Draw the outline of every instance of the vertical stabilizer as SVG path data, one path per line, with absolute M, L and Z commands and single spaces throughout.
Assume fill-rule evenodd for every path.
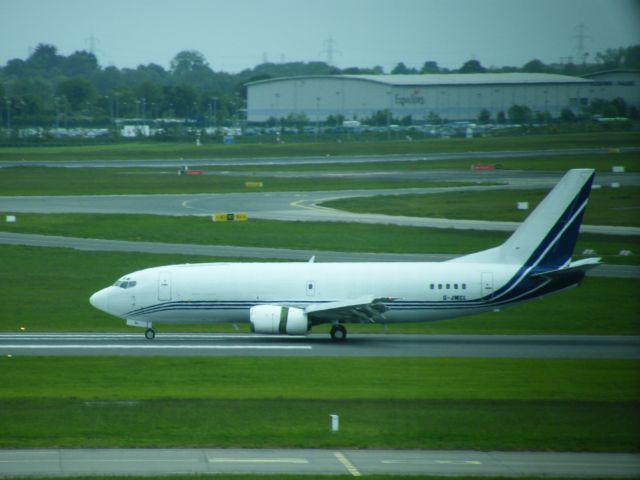
M 574 169 L 567 172 L 558 183 L 519 227 L 501 246 L 492 249 L 458 258 L 451 261 L 489 263 L 517 264 L 536 271 L 554 270 L 567 265 L 570 261 L 574 249 L 595 173 L 594 169 Z

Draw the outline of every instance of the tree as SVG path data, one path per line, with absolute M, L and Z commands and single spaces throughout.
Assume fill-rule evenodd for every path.
M 443 123 L 442 119 L 439 115 L 432 111 L 430 111 L 428 115 L 428 119 L 427 119 L 429 124 L 435 124 L 439 125 L 439 124 Z
M 636 45 L 629 47 L 625 50 L 623 64 L 623 68 L 634 69 L 640 69 L 640 45 Z
M 15 100 L 14 102 L 18 110 L 18 115 L 26 119 L 30 117 L 37 117 L 41 120 L 47 109 L 47 106 L 52 103 L 52 96 L 51 91 L 47 83 L 40 79 L 22 78 L 15 81 L 12 86 L 12 96 Z
M 496 119 L 498 124 L 502 124 L 506 123 L 506 116 L 504 111 L 499 111 L 496 117 Z
M 550 113 L 545 111 L 546 112 L 542 112 L 538 111 L 539 112 L 535 112 L 535 120 L 537 123 L 544 124 L 550 123 L 552 121 L 552 117 Z
M 308 117 L 303 113 L 290 113 L 286 119 L 286 125 L 294 127 L 300 130 L 309 123 Z
M 579 72 L 577 66 L 572 62 L 570 62 L 564 65 L 562 73 L 565 75 L 573 76 L 577 76 Z
M 532 114 L 531 110 L 528 106 L 520 105 L 512 105 L 507 112 L 510 122 L 515 124 L 519 124 L 530 123 L 532 118 Z
M 60 67 L 65 58 L 57 54 L 57 50 L 55 46 L 47 44 L 39 44 L 36 48 L 31 56 L 27 59 L 27 64 L 32 72 L 37 75 L 50 76 Z
M 72 111 L 77 112 L 81 110 L 89 102 L 95 98 L 96 93 L 93 85 L 89 80 L 77 77 L 71 79 L 65 80 L 59 84 L 56 90 L 58 95 L 64 97 L 68 101 Z
M 532 73 L 542 73 L 546 71 L 546 67 L 543 62 L 537 59 L 533 59 L 525 64 L 522 69 L 523 72 Z
M 491 113 L 485 108 L 479 112 L 478 117 L 478 121 L 481 123 L 485 123 L 485 124 L 489 122 L 491 118 Z
M 179 77 L 190 73 L 206 71 L 211 72 L 208 64 L 203 54 L 195 50 L 184 50 L 175 55 L 170 64 L 171 73 L 175 76 Z
M 570 108 L 566 107 L 561 110 L 561 111 L 559 119 L 563 122 L 574 122 L 577 118 L 575 114 Z
M 440 73 L 440 69 L 436 61 L 425 61 L 420 71 L 421 74 L 431 74 Z
M 615 69 L 619 68 L 622 66 L 624 54 L 624 48 L 619 48 L 617 49 L 608 49 L 604 52 L 598 52 L 595 57 L 597 62 L 602 64 L 602 68 L 606 70 Z
M 70 77 L 76 77 L 80 76 L 84 77 L 88 77 L 94 73 L 95 71 L 99 69 L 97 58 L 94 54 L 84 51 L 77 51 L 62 60 L 63 70 L 64 74 Z
M 473 59 L 464 63 L 462 67 L 459 69 L 459 73 L 484 73 L 487 71 L 485 67 L 482 66 L 478 60 Z
M 8 76 L 15 77 L 21 77 L 26 75 L 27 64 L 24 60 L 18 59 L 13 59 L 8 61 L 4 69 L 3 68 L 3 73 Z
M 365 121 L 366 124 L 378 126 L 385 126 L 389 123 L 393 123 L 394 122 L 393 118 L 389 109 L 379 110 L 373 113 L 371 117 Z
M 391 74 L 413 74 L 417 73 L 415 69 L 409 69 L 403 62 L 399 62 L 394 68 L 391 72 Z
M 172 110 L 178 117 L 190 118 L 194 116 L 198 97 L 197 93 L 194 88 L 188 85 L 177 85 L 175 86 L 167 86 L 163 88 L 164 97 L 166 102 L 165 107 L 168 110 Z

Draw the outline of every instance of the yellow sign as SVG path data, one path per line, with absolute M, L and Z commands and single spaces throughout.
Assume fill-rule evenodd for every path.
M 247 181 L 249 182 L 245 182 L 245 187 L 248 188 L 262 188 L 263 186 L 263 182 L 257 182 Z
M 215 222 L 238 221 L 247 221 L 248 217 L 246 213 L 217 213 L 212 216 L 212 220 Z

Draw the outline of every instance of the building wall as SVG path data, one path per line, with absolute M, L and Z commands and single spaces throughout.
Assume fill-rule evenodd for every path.
M 269 81 L 248 85 L 248 122 L 263 122 L 271 118 L 285 118 L 291 114 L 305 114 L 309 120 L 323 122 L 330 115 L 342 114 L 347 120 L 367 118 L 377 111 L 390 109 L 395 119 L 411 115 L 414 121 L 426 121 L 431 113 L 451 121 L 476 119 L 481 109 L 488 109 L 493 119 L 501 111 L 506 113 L 513 104 L 529 106 L 532 111 L 548 112 L 557 117 L 563 108 L 571 107 L 577 110 L 588 103 L 595 87 L 589 82 L 580 83 L 516 84 L 467 85 L 427 85 L 409 86 L 389 85 L 373 81 L 335 76 L 337 77 L 301 77 Z
M 630 106 L 640 107 L 640 71 L 636 70 L 617 70 L 619 71 L 598 72 L 584 77 L 594 81 L 591 94 L 591 99 L 602 99 L 610 101 L 616 98 L 622 98 Z

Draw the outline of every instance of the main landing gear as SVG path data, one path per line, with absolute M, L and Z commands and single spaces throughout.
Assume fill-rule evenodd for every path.
M 333 341 L 340 342 L 345 340 L 347 336 L 347 331 L 345 327 L 343 325 L 339 324 L 334 324 L 331 329 L 330 334 Z
M 155 337 L 155 330 L 151 329 L 153 328 L 148 328 L 145 332 L 145 338 L 148 340 L 153 340 Z

